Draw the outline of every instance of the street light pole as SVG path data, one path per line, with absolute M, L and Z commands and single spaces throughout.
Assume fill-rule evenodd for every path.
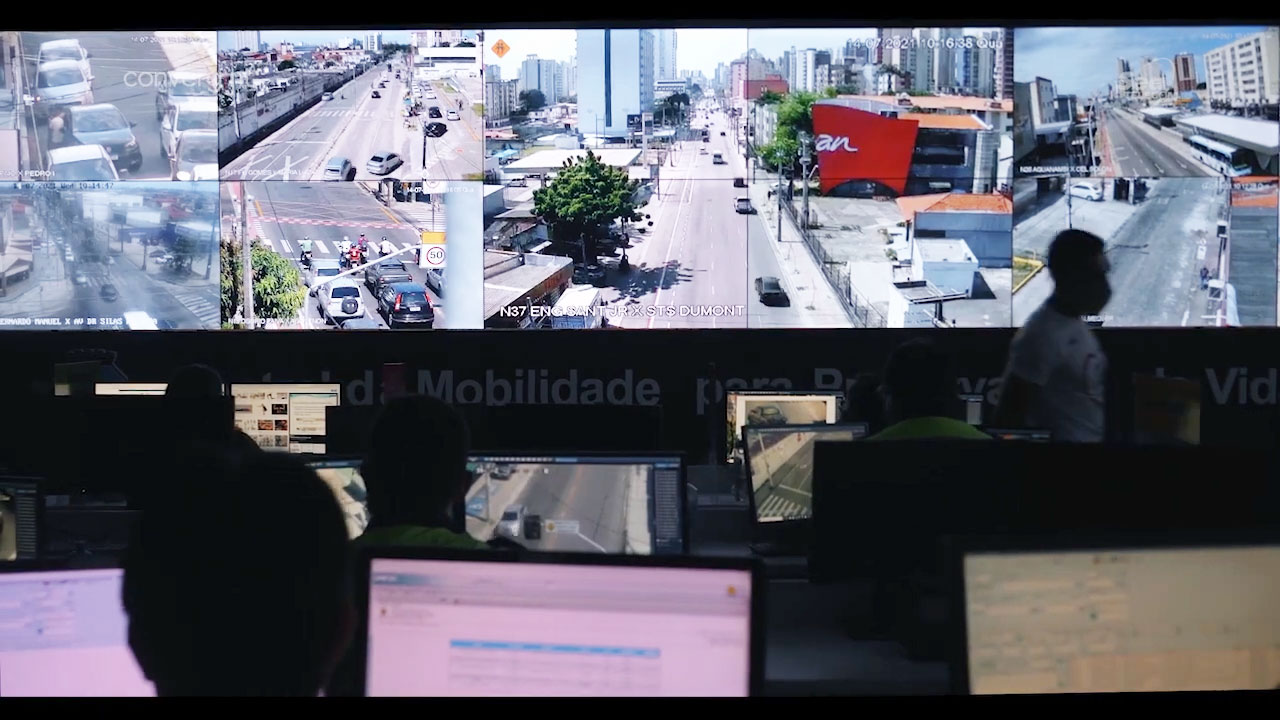
M 775 158 L 777 163 L 778 177 L 778 187 L 777 191 L 778 203 L 777 213 L 778 219 L 777 242 L 782 242 L 782 214 L 783 210 L 782 185 L 782 160 L 783 154 L 780 148 L 775 150 Z
M 802 190 L 803 194 L 802 235 L 807 231 L 810 225 L 809 220 L 809 168 L 811 161 L 808 144 L 810 137 L 808 133 L 803 131 L 798 134 L 800 157 L 802 172 L 803 183 Z
M 251 242 L 247 230 L 247 209 L 248 199 L 246 185 L 243 182 L 239 183 L 241 200 L 240 235 L 242 259 L 242 294 L 243 318 L 246 329 L 251 327 L 254 316 L 253 282 L 252 271 Z

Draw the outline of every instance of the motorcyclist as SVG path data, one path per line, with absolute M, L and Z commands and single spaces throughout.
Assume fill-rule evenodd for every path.
M 300 261 L 305 263 L 310 259 L 312 252 L 312 243 L 307 235 L 300 243 Z
M 350 263 L 353 267 L 358 264 L 361 260 L 362 253 L 358 245 L 353 245 L 349 251 L 349 259 Z
M 386 256 L 391 254 L 394 252 L 394 248 L 386 236 L 383 236 L 381 242 L 381 246 L 380 250 L 382 255 Z
M 368 242 L 366 237 L 364 233 L 361 233 L 358 240 L 359 247 L 363 250 L 367 248 Z

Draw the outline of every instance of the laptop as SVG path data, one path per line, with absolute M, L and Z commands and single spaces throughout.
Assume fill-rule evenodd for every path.
M 37 478 L 0 476 L 0 563 L 34 561 L 39 557 L 40 550 L 43 503 Z
M 746 559 L 465 551 L 406 549 L 369 549 L 361 563 L 367 574 L 361 585 L 368 631 L 363 664 L 365 696 L 576 697 L 744 697 L 758 693 L 763 673 L 763 586 L 756 564 Z
M 682 456 L 675 454 L 603 453 L 548 454 L 506 453 L 472 453 L 467 462 L 474 479 L 461 508 L 455 509 L 455 517 L 465 517 L 465 532 L 483 543 L 498 538 L 514 541 L 529 550 L 644 555 L 677 555 L 686 553 L 688 536 L 685 480 Z
M 1046 694 L 1229 690 L 1267 690 L 1280 688 L 1280 530 L 1265 531 L 1137 534 L 1084 537 L 1077 535 L 956 540 L 947 551 L 959 629 L 951 645 L 953 688 L 960 694 Z
M 0 622 L 0 697 L 154 697 L 154 688 L 137 664 L 127 641 L 127 618 L 121 603 L 122 570 L 118 568 L 0 572 L 0 606 L 4 622 Z

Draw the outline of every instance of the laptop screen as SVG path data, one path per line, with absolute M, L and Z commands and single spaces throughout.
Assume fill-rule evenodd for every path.
M 751 684 L 752 646 L 752 576 L 749 570 L 590 564 L 378 559 L 371 566 L 366 696 L 641 696 L 748 696 Z
M 342 509 L 347 525 L 349 537 L 354 540 L 363 533 L 369 522 L 365 484 L 360 472 L 361 460 L 356 458 L 332 458 L 312 461 L 307 464 L 330 486 Z
M 323 454 L 325 450 L 326 428 L 326 407 L 340 404 L 341 386 L 337 383 L 320 383 L 316 384 L 232 384 L 231 389 L 235 407 L 234 414 L 237 427 L 255 440 L 263 449 L 301 453 Z
M 0 562 L 9 562 L 21 560 L 36 560 L 39 554 L 40 544 L 38 521 L 40 500 L 37 482 L 33 479 L 0 477 Z
M 773 426 L 747 426 L 743 429 L 744 441 L 756 520 L 760 522 L 774 522 L 809 518 L 812 514 L 812 495 L 814 444 L 820 441 L 851 441 L 864 438 L 868 431 L 866 423 L 843 425 Z
M 964 599 L 970 693 L 975 694 L 1023 694 L 1275 689 L 1280 683 L 1280 546 L 1086 550 L 1027 553 L 967 553 L 963 559 Z
M 0 696 L 87 697 L 154 697 L 154 689 L 137 664 L 127 642 L 127 619 L 121 603 L 122 569 L 83 569 L 79 570 L 0 573 Z
M 682 461 L 678 456 L 474 455 L 468 459 L 474 481 L 466 496 L 466 528 L 469 535 L 484 542 L 501 536 L 533 550 L 619 554 L 683 554 L 685 546 L 684 495 Z

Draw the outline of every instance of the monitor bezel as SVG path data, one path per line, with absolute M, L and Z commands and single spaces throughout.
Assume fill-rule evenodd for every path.
M 232 422 L 235 423 L 235 404 L 236 396 L 235 391 L 237 387 L 301 386 L 336 386 L 335 396 L 339 399 L 335 406 L 326 406 L 325 419 L 325 446 L 328 447 L 328 407 L 342 406 L 343 382 L 282 382 L 249 382 L 227 383 L 225 387 L 226 397 L 231 401 Z M 267 452 L 282 452 L 303 458 L 305 463 L 307 458 L 327 457 L 327 452 L 292 452 L 287 447 L 282 449 L 272 448 L 261 448 Z
M 967 600 L 965 593 L 964 558 L 972 554 L 1021 554 L 1045 552 L 1087 552 L 1103 550 L 1130 551 L 1275 546 L 1280 546 L 1280 526 L 1224 530 L 1198 530 L 1170 532 L 1096 532 L 1061 534 L 955 536 L 943 539 L 946 575 L 945 579 L 951 620 L 946 652 L 951 694 L 971 695 L 968 655 Z
M 649 459 L 676 460 L 679 465 L 677 485 L 678 486 L 681 520 L 680 524 L 681 546 L 680 556 L 688 555 L 690 550 L 690 530 L 691 522 L 688 498 L 687 462 L 685 453 L 676 451 L 668 452 L 634 452 L 612 451 L 562 452 L 549 452 L 535 453 L 527 451 L 469 450 L 467 454 L 468 462 L 475 456 L 487 456 L 491 455 L 515 458 L 526 458 L 530 461 L 551 457 L 558 458 L 563 457 L 613 459 L 638 458 L 642 461 Z M 462 529 L 453 528 L 455 532 L 465 533 L 466 503 L 465 497 L 454 504 L 453 513 L 455 521 Z M 673 557 L 677 555 L 664 555 L 664 557 Z M 522 460 L 512 460 L 513 464 Z M 642 555 L 637 557 L 650 557 Z
M 745 441 L 747 426 L 743 426 L 743 460 L 746 485 L 746 493 L 748 497 L 748 509 L 752 524 L 761 528 L 773 528 L 797 526 L 810 523 L 812 519 L 812 503 L 810 509 L 810 517 L 783 519 L 765 522 L 760 520 L 756 504 L 750 451 Z M 768 432 L 809 431 L 837 431 L 843 428 L 862 428 L 863 436 L 847 442 L 854 442 L 866 439 L 870 434 L 869 424 L 864 422 L 847 423 L 759 426 L 751 426 Z M 830 442 L 846 442 L 836 441 L 826 440 Z
M 752 598 L 749 612 L 748 697 L 762 696 L 765 667 L 766 597 L 767 579 L 761 562 L 757 558 L 737 557 L 710 557 L 679 555 L 623 555 L 547 552 L 513 553 L 445 548 L 390 546 L 365 546 L 358 550 L 358 585 L 356 592 L 358 622 L 363 630 L 351 650 L 357 653 L 359 697 L 367 697 L 369 628 L 368 620 L 370 601 L 372 562 L 377 559 L 478 562 L 611 567 L 677 568 L 744 571 L 750 574 Z

